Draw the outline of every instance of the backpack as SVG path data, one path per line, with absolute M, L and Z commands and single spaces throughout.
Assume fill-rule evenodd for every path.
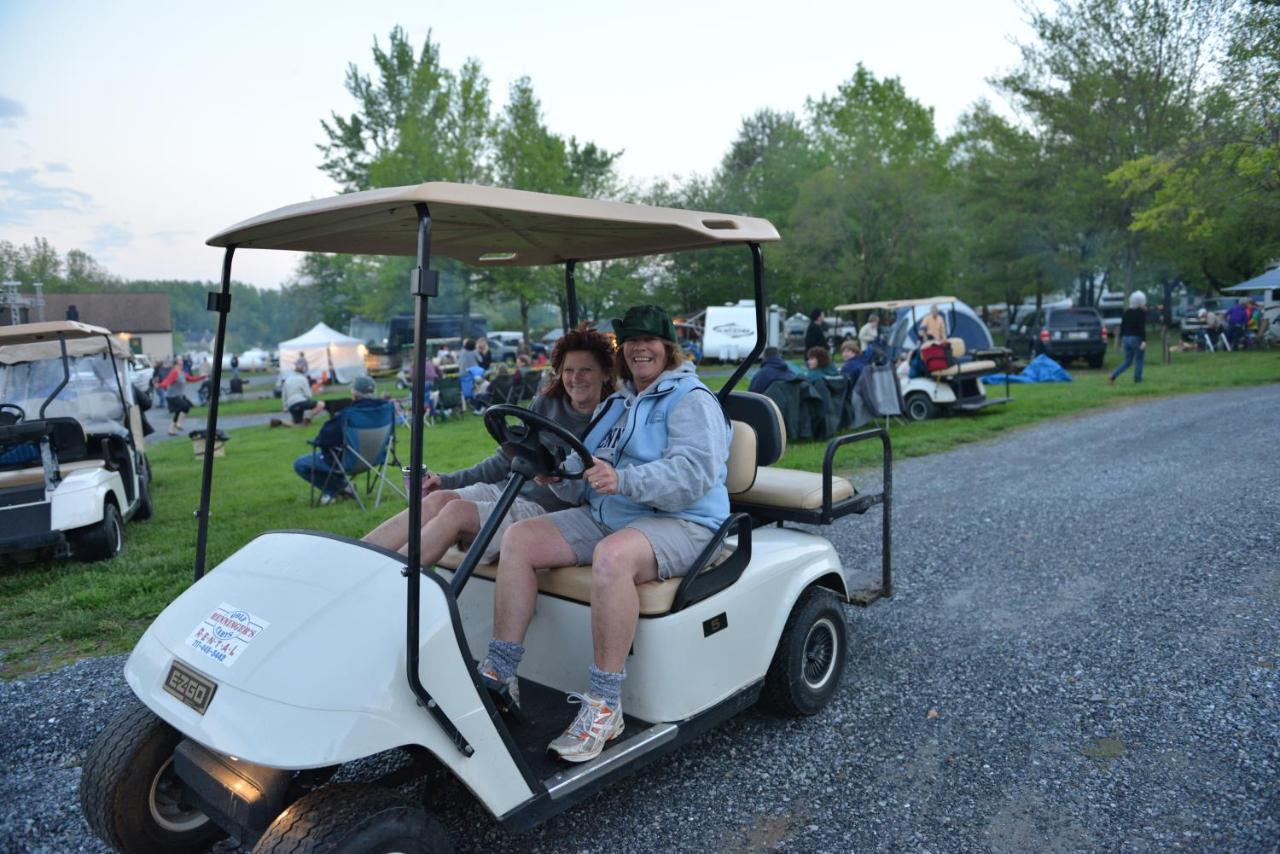
M 921 351 L 921 358 L 927 371 L 931 373 L 946 370 L 950 364 L 949 344 L 935 343 L 924 346 Z

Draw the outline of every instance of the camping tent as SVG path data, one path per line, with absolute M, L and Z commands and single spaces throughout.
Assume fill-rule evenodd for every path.
M 915 305 L 896 307 L 896 318 L 885 334 L 889 344 L 895 354 L 916 347 L 916 330 L 920 322 L 928 313 L 931 304 L 937 304 L 941 315 L 946 322 L 949 335 L 965 340 L 966 350 L 988 349 L 994 346 L 990 331 L 973 309 L 962 301 L 947 297 L 939 297 L 933 299 L 921 300 Z
M 363 342 L 358 339 L 342 334 L 322 323 L 318 323 L 302 335 L 279 344 L 280 367 L 283 372 L 292 371 L 298 358 L 303 356 L 307 361 L 309 375 L 314 381 L 326 376 L 331 381 L 345 383 L 353 381 L 356 377 L 368 374 L 364 360 L 365 348 Z

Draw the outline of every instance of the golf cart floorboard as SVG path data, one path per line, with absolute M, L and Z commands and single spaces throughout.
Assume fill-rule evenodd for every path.
M 504 719 L 508 729 L 533 775 L 539 779 L 545 779 L 575 767 L 573 763 L 566 762 L 548 754 L 547 748 L 550 742 L 562 734 L 577 714 L 578 705 L 567 702 L 567 695 L 563 692 L 522 678 L 520 682 L 521 710 L 519 720 L 509 714 Z M 642 733 L 650 727 L 650 723 L 624 714 L 625 728 L 623 734 L 609 744 L 609 748 L 613 748 Z
M 976 398 L 964 399 L 951 404 L 951 408 L 955 410 L 968 411 L 975 411 L 996 405 L 1011 402 L 1011 397 L 989 398 Z

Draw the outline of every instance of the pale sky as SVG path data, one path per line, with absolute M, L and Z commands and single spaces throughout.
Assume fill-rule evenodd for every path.
M 320 120 L 334 110 L 347 115 L 355 106 L 342 85 L 349 62 L 372 74 L 371 46 L 399 23 L 419 48 L 430 30 L 449 69 L 475 56 L 490 79 L 495 110 L 517 77 L 529 75 L 551 131 L 626 152 L 619 164 L 623 176 L 643 184 L 656 178 L 711 173 L 747 116 L 762 108 L 800 112 L 806 98 L 833 92 L 862 63 L 880 78 L 899 76 L 909 96 L 934 109 L 939 132 L 949 133 L 960 115 L 980 98 L 1000 102 L 986 81 L 1019 61 L 1012 39 L 1027 41 L 1029 33 L 1015 0 L 956 2 L 710 2 L 655 0 L 643 3 L 574 2 L 302 2 L 267 0 L 209 3 L 0 0 L 0 238 L 20 244 L 43 235 L 61 252 L 84 248 L 114 273 L 129 278 L 217 279 L 222 251 L 204 246 L 204 239 L 232 223 L 286 204 L 334 194 L 336 187 L 319 170 Z M 275 288 L 290 276 L 298 257 L 291 253 L 258 251 L 236 255 L 235 279 Z

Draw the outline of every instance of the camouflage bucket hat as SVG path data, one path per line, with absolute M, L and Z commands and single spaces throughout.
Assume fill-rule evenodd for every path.
M 613 329 L 618 343 L 620 344 L 631 338 L 649 336 L 676 342 L 676 334 L 674 325 L 666 311 L 657 305 L 643 305 L 629 308 L 624 318 L 612 320 Z

